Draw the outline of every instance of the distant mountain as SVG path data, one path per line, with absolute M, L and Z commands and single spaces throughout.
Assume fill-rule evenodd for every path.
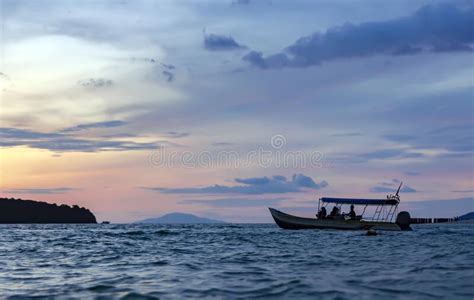
M 49 204 L 49 203 L 30 200 L 26 200 L 10 198 L 0 198 L 0 223 L 7 223 L 11 224 L 20 223 L 96 223 L 96 219 L 92 212 L 85 208 L 80 207 L 76 205 L 71 206 L 65 205 Z
M 199 217 L 191 214 L 183 213 L 170 213 L 157 218 L 149 218 L 136 223 L 157 224 L 211 224 L 224 223 L 226 222 L 205 218 Z
M 470 220 L 474 220 L 474 212 L 470 212 L 468 213 L 463 215 L 459 217 L 460 222 L 461 221 Z

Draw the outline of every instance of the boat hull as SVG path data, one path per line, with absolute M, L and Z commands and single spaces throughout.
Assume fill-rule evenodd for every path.
M 359 220 L 347 220 L 306 218 L 290 215 L 269 207 L 272 216 L 276 224 L 283 229 L 290 229 L 294 230 L 299 229 L 327 229 L 350 230 L 364 230 L 373 229 L 378 230 L 397 231 L 401 230 L 400 226 L 395 223 L 385 222 L 375 222 Z

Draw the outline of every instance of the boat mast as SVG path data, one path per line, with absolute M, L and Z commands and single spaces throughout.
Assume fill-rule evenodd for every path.
M 399 194 L 401 186 L 402 186 L 403 182 L 400 182 L 400 184 L 395 195 L 398 199 L 399 198 Z

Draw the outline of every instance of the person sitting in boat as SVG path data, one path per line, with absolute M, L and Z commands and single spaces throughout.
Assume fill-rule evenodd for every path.
M 318 213 L 318 219 L 325 219 L 327 216 L 327 212 L 325 207 L 322 207 L 320 211 Z
M 337 206 L 334 206 L 329 216 L 329 218 L 335 218 L 340 215 L 339 210 Z
M 354 205 L 353 204 L 350 206 L 350 210 L 349 215 L 350 219 L 356 219 L 356 214 L 354 209 Z

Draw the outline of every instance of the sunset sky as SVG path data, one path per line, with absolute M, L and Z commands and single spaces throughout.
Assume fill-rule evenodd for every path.
M 316 199 L 323 196 L 341 196 L 383 198 L 404 182 L 401 195 L 404 207 L 419 216 L 451 216 L 474 210 L 474 6 L 472 1 L 279 1 L 275 0 L 205 1 L 1 1 L 0 74 L 0 187 L 2 196 L 81 205 L 91 209 L 100 221 L 131 222 L 172 212 L 187 212 L 231 222 L 270 222 L 269 206 L 300 215 L 314 216 Z M 306 162 L 286 165 L 287 153 L 298 153 Z M 230 152 L 235 162 L 221 161 Z M 269 160 L 259 160 L 263 152 Z

